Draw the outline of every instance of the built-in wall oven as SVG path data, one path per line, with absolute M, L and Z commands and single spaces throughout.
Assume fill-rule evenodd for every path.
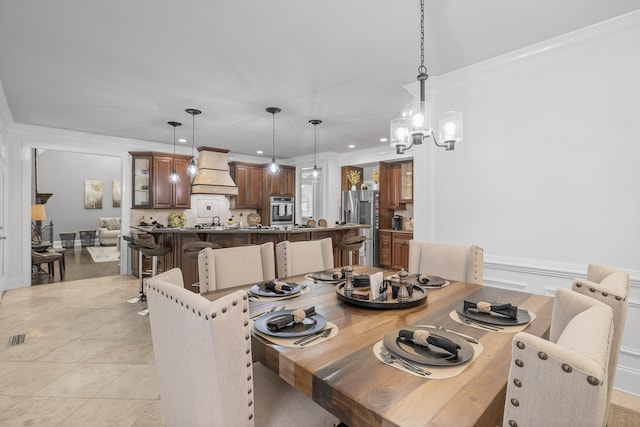
M 294 201 L 294 197 L 280 196 L 272 196 L 270 199 L 270 226 L 294 226 L 294 212 L 295 206 Z

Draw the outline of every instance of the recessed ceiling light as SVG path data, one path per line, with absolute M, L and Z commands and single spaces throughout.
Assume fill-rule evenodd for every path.
M 388 142 L 388 138 L 384 137 L 382 138 L 380 138 L 379 141 L 382 142 Z
M 186 143 L 188 141 L 184 138 L 180 138 L 179 137 L 178 142 L 182 143 Z
M 259 154 L 263 154 L 263 151 L 261 150 L 257 150 L 256 153 Z
M 357 147 L 353 144 L 351 144 L 347 146 L 349 147 L 347 148 L 352 148 L 350 149 Z

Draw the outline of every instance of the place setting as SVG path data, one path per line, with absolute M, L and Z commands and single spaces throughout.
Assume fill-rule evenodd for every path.
M 473 301 L 464 300 L 458 304 L 456 308 L 449 313 L 450 318 L 458 323 L 478 329 L 494 332 L 514 333 L 522 331 L 536 318 L 534 313 L 508 303 Z
M 304 309 L 296 309 L 290 310 L 284 309 L 267 312 L 254 319 L 253 332 L 271 342 L 278 345 L 301 348 L 317 345 L 337 335 L 338 333 L 338 327 L 333 323 L 328 321 L 323 315 L 316 313 L 314 306 Z
M 414 286 L 420 286 L 426 288 L 433 288 L 435 289 L 444 287 L 450 285 L 449 281 L 440 277 L 432 275 L 417 273 L 419 274 L 407 274 L 407 283 Z M 385 277 L 385 281 L 386 280 L 392 283 L 399 283 L 400 279 L 398 274 L 393 274 Z
M 375 343 L 372 350 L 376 358 L 387 365 L 403 371 L 418 377 L 433 379 L 444 379 L 453 377 L 464 371 L 466 367 L 482 353 L 484 348 L 480 342 L 472 337 L 432 325 L 416 325 L 396 328 L 388 332 L 381 341 Z
M 305 294 L 311 290 L 305 285 L 296 283 L 273 281 L 268 281 L 254 285 L 248 290 L 249 298 L 253 301 L 274 301 L 293 298 Z
M 306 275 L 305 277 L 312 280 L 316 283 L 320 282 L 330 284 L 340 284 L 345 282 L 346 278 L 345 273 L 343 269 L 331 269 L 323 271 L 316 272 Z

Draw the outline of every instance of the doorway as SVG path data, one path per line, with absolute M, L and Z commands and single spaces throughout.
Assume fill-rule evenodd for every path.
M 42 222 L 47 229 L 46 236 L 55 250 L 63 250 L 65 271 L 61 279 L 58 263 L 54 264 L 54 275 L 49 274 L 47 265 L 40 269 L 39 274 L 32 275 L 32 285 L 64 281 L 119 275 L 121 271 L 119 259 L 120 245 L 112 247 L 100 246 L 99 235 L 99 218 L 122 218 L 121 186 L 122 168 L 122 161 L 120 157 L 49 149 L 33 149 L 33 195 L 50 195 L 45 202 L 46 220 Z M 36 203 L 43 202 L 36 197 Z

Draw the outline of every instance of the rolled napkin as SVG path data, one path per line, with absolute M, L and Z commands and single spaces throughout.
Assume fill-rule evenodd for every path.
M 317 280 L 328 281 L 335 281 L 344 278 L 344 273 L 345 272 L 341 271 L 340 272 L 320 273 L 318 273 L 312 274 L 312 277 Z
M 423 285 L 427 285 L 434 287 L 439 287 L 443 286 L 447 282 L 446 281 L 440 278 L 436 277 L 431 277 L 425 274 L 417 274 L 417 278 L 418 282 L 419 283 Z
M 517 306 L 513 306 L 511 303 L 501 304 L 493 304 L 486 302 L 479 301 L 478 303 L 464 300 L 464 310 L 472 309 L 476 309 L 479 313 L 489 313 L 493 312 L 507 317 L 513 319 L 517 319 Z
M 310 317 L 316 315 L 315 306 L 309 308 L 304 310 L 300 309 L 293 310 L 290 314 L 285 314 L 274 318 L 267 323 L 267 329 L 274 330 L 278 331 L 286 327 L 293 322 L 294 323 L 299 323 L 303 322 L 305 318 Z
M 271 290 L 282 293 L 282 292 L 287 291 L 292 291 L 293 287 L 286 283 L 269 281 L 271 282 L 265 282 L 265 288 L 269 290 Z
M 448 352 L 457 357 L 459 351 L 461 347 L 456 343 L 445 337 L 439 335 L 433 334 L 426 330 L 418 329 L 414 331 L 408 330 L 399 330 L 399 338 L 403 338 L 409 340 L 418 345 L 425 346 L 432 345 L 440 348 Z

